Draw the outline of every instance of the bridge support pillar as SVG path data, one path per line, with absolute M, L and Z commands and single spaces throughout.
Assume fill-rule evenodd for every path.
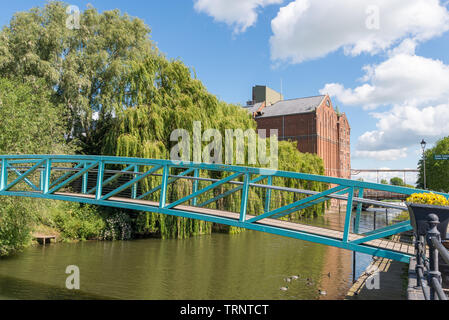
M 7 184 L 8 174 L 7 165 L 7 161 L 6 159 L 2 159 L 1 164 L 1 168 L 0 185 L 0 191 L 2 191 L 6 188 Z
M 52 163 L 51 159 L 47 159 L 46 161 L 45 168 L 44 176 L 43 189 L 43 193 L 46 194 L 49 192 L 50 181 L 51 175 L 51 167 Z
M 359 231 L 360 218 L 363 205 L 361 204 L 363 203 L 358 203 L 356 211 L 356 214 L 354 222 L 353 231 L 354 233 L 358 233 Z M 358 191 L 358 198 L 363 198 L 364 193 L 364 189 L 363 188 L 359 188 Z
M 131 189 L 131 195 L 132 199 L 136 199 L 137 197 L 137 193 L 138 183 L 134 183 Z M 134 167 L 134 172 L 133 179 L 135 179 L 137 175 L 138 172 L 139 174 L 139 167 L 140 166 L 136 165 Z
M 266 196 L 265 201 L 264 212 L 266 213 L 270 211 L 271 199 L 271 189 L 266 189 Z M 268 176 L 267 186 L 268 185 L 272 186 L 272 176 Z
M 348 192 L 347 207 L 345 220 L 345 224 L 342 242 L 346 243 L 348 242 L 350 229 L 351 223 L 351 218 L 353 206 L 354 187 L 351 187 Z
M 83 194 L 87 194 L 88 178 L 88 173 L 87 171 L 84 175 L 83 173 L 82 180 L 82 192 Z M 85 169 L 88 165 L 86 162 L 84 165 L 84 167 Z
M 198 190 L 199 180 L 195 179 L 193 182 L 193 189 L 192 193 L 196 193 Z M 194 172 L 194 178 L 199 178 L 199 169 L 195 169 Z M 197 205 L 197 197 L 194 197 L 192 200 L 192 205 L 195 206 Z
M 102 192 L 104 173 L 104 169 L 105 165 L 103 161 L 100 161 L 98 165 L 97 185 L 96 192 L 96 200 L 100 200 L 102 196 Z
M 166 164 L 163 168 L 162 180 L 161 187 L 160 198 L 160 202 L 159 206 L 160 208 L 164 208 L 166 204 L 166 197 L 168 180 L 169 172 L 169 168 Z
M 249 186 L 250 178 L 250 174 L 246 173 L 245 172 L 244 179 L 244 183 L 242 191 L 241 202 L 240 218 L 239 221 L 241 222 L 245 222 L 246 218 L 247 206 L 248 200 Z

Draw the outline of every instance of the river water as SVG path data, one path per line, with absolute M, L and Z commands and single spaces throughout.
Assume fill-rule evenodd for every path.
M 169 240 L 151 239 L 109 242 L 92 241 L 76 243 L 62 243 L 31 247 L 16 255 L 0 260 L 0 299 L 209 299 L 231 300 L 236 299 L 342 299 L 352 284 L 353 274 L 353 257 L 350 251 L 308 242 L 252 231 L 246 231 L 236 235 L 216 234 L 195 237 L 183 240 Z M 328 212 L 322 217 L 302 221 L 309 224 L 342 230 L 344 222 L 344 213 Z M 64 287 L 68 276 L 65 272 L 68 265 L 77 265 L 80 271 L 80 290 L 69 290 Z M 357 254 L 355 275 L 359 276 L 373 259 L 366 254 Z M 372 230 L 373 212 L 362 212 L 361 231 Z M 385 225 L 386 215 L 377 213 L 377 228 Z M 289 282 L 284 279 L 294 275 L 300 278 Z M 397 213 L 391 211 L 389 219 Z M 326 295 L 320 294 L 319 290 L 326 291 Z M 283 292 L 280 287 L 289 287 Z

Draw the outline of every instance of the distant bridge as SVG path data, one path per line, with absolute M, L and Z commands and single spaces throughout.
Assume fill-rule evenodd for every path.
M 376 173 L 377 175 L 377 183 L 380 183 L 379 176 L 380 173 L 392 173 L 394 172 L 402 174 L 404 183 L 406 184 L 406 174 L 409 173 L 419 173 L 419 170 L 413 169 L 351 169 L 351 176 L 356 176 L 360 174 L 361 173 Z
M 408 220 L 364 233 L 359 233 L 359 222 L 363 204 L 406 210 L 403 206 L 367 199 L 364 195 L 365 190 L 374 190 L 409 195 L 416 192 L 429 192 L 409 188 L 293 172 L 279 171 L 259 168 L 163 160 L 99 156 L 15 155 L 1 155 L 0 196 L 11 196 L 41 198 L 68 201 L 151 212 L 195 219 L 254 230 L 313 242 L 400 261 L 407 262 L 414 253 L 414 247 L 408 244 L 386 239 L 386 237 L 413 229 Z M 293 213 L 324 202 L 330 199 L 347 201 L 344 230 L 334 230 L 279 219 Z M 238 213 L 207 208 L 212 204 L 237 192 L 241 193 L 241 201 Z M 332 186 L 328 190 L 321 192 L 304 189 L 282 187 L 279 182 L 286 179 L 301 181 L 305 187 L 313 182 L 320 182 Z M 179 180 L 187 181 L 192 191 L 189 195 L 167 201 L 168 186 Z M 255 216 L 247 214 L 250 190 L 261 190 L 264 195 L 262 199 L 264 210 Z M 294 195 L 292 202 L 278 207 L 271 197 L 273 191 L 290 193 Z M 157 181 L 157 185 L 151 185 L 149 190 L 143 187 L 150 177 Z M 215 188 L 227 185 L 230 189 L 222 193 L 213 192 Z M 158 201 L 152 201 L 147 198 L 156 194 Z M 207 178 L 212 171 L 217 179 Z M 89 179 L 93 179 L 94 188 L 89 185 Z M 353 202 L 358 205 L 353 213 Z
M 364 198 L 369 199 L 380 201 L 385 200 L 398 200 L 405 201 L 408 197 L 408 195 L 403 195 L 405 194 L 391 192 L 385 191 L 371 190 L 367 190 L 364 195 Z

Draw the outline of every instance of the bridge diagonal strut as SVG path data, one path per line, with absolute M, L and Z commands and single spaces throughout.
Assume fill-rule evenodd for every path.
M 226 197 L 234 193 L 243 189 L 243 185 L 240 186 L 227 191 L 224 193 L 217 196 L 202 203 L 197 206 L 199 207 L 203 207 L 209 204 Z M 250 181 L 250 183 L 256 183 L 268 177 L 266 176 L 260 176 Z
M 163 167 L 159 166 L 155 166 L 146 172 L 126 183 L 119 187 L 102 197 L 101 198 L 100 200 L 106 200 L 111 197 L 130 187 L 148 176 L 161 169 Z
M 128 170 L 134 169 L 135 165 L 130 165 L 123 169 L 122 171 L 115 174 L 109 178 L 102 182 L 102 187 L 103 187 L 116 180 L 125 172 L 130 171 Z M 95 192 L 97 190 L 97 186 L 95 186 L 88 191 L 87 190 L 87 194 L 91 194 Z
M 329 198 L 327 197 L 323 197 L 314 201 L 309 202 L 303 205 L 299 206 L 287 211 L 273 216 L 273 218 L 277 218 L 276 219 L 289 215 L 293 213 L 307 208 L 315 205 L 320 204 L 324 202 L 329 200 Z M 340 191 L 335 193 L 337 195 L 342 195 L 346 193 L 347 193 L 347 188 L 345 188 Z
M 69 177 L 72 173 L 71 171 L 63 175 L 51 183 L 50 182 L 49 188 L 51 188 L 53 187 L 62 181 L 63 181 Z M 77 164 L 73 169 L 78 169 L 84 166 L 86 164 L 83 162 L 81 162 Z
M 57 185 L 50 189 L 47 193 L 51 194 L 59 190 L 68 184 L 81 176 L 90 170 L 98 166 L 98 162 L 95 162 L 91 163 L 86 167 L 81 170 Z M 48 180 L 49 182 L 49 177 Z
M 22 179 L 32 188 L 36 191 L 39 191 L 39 188 L 32 182 L 27 178 Z M 17 174 L 18 177 L 21 177 L 22 175 L 22 173 L 18 170 L 12 166 L 8 166 L 8 169 L 14 170 L 12 171 Z
M 249 223 L 253 223 L 255 222 L 272 216 L 283 212 L 293 208 L 295 208 L 304 204 L 318 199 L 337 192 L 347 188 L 348 187 L 342 186 L 338 186 L 336 187 L 317 194 L 300 200 L 293 203 L 268 212 L 261 215 L 255 217 L 247 221 Z
M 175 182 L 180 179 L 180 178 L 189 174 L 193 172 L 196 169 L 191 168 L 189 169 L 188 169 L 179 174 L 177 177 L 168 179 L 167 181 L 167 185 Z M 137 197 L 137 199 L 143 199 L 153 193 L 156 192 L 162 188 L 162 184 Z
M 165 206 L 165 208 L 169 209 L 181 204 L 208 191 L 213 189 L 221 185 L 234 179 L 236 179 L 243 175 L 245 173 L 239 173 L 239 172 L 231 175 L 208 186 L 190 195 L 185 197 Z
M 3 189 L 7 191 L 18 183 L 25 179 L 26 177 L 32 173 L 37 169 L 43 164 L 45 160 L 40 160 L 42 161 L 39 161 L 35 164 L 29 169 L 14 180 Z M 7 168 L 6 169 L 7 171 Z
M 412 226 L 408 223 L 409 224 L 399 225 L 397 224 L 388 226 L 384 228 L 381 230 L 375 230 L 378 232 L 374 232 L 367 236 L 354 240 L 350 241 L 351 244 L 359 244 L 367 242 L 373 240 L 377 239 L 382 238 L 396 234 L 407 231 L 412 230 Z

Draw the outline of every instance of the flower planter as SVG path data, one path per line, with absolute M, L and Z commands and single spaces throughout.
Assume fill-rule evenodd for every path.
M 411 224 L 417 236 L 422 235 L 426 235 L 427 231 L 429 227 L 428 222 L 428 215 L 433 213 L 437 215 L 439 219 L 440 223 L 438 226 L 438 230 L 440 233 L 442 241 L 447 239 L 447 230 L 449 222 L 449 206 L 440 206 L 423 204 L 411 203 L 406 203 L 409 211 L 410 215 Z

